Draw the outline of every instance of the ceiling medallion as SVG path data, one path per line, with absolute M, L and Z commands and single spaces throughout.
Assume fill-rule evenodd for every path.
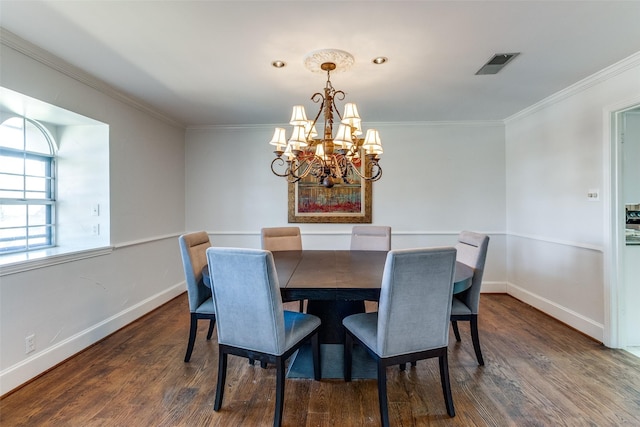
M 335 64 L 335 68 L 329 71 L 331 71 L 335 73 L 349 70 L 355 62 L 354 57 L 349 53 L 345 51 L 334 49 L 324 49 L 311 52 L 306 55 L 304 59 L 304 64 L 307 69 L 313 72 L 324 73 L 330 70 L 323 68 L 323 64 L 330 63 Z

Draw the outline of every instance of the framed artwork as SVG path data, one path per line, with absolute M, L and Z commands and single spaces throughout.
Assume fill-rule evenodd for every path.
M 338 184 L 331 188 L 327 188 L 318 183 L 317 178 L 310 175 L 295 183 L 288 183 L 288 223 L 372 223 L 372 185 L 370 181 L 360 179 L 355 173 L 351 172 L 348 178 L 350 184 Z

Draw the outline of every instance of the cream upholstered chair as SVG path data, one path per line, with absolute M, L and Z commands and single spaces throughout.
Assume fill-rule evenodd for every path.
M 387 226 L 353 226 L 352 230 L 350 250 L 357 250 L 388 251 L 391 249 L 391 227 Z
M 208 234 L 204 231 L 180 235 L 179 242 L 185 276 L 190 312 L 190 331 L 186 354 L 184 361 L 189 362 L 194 346 L 197 328 L 198 319 L 206 319 L 210 320 L 207 336 L 207 340 L 211 339 L 216 320 L 214 306 L 212 299 L 211 289 L 203 284 L 202 270 L 207 264 L 206 251 L 211 245 Z
M 392 365 L 400 365 L 428 358 L 438 357 L 439 361 L 441 382 L 447 411 L 450 416 L 456 416 L 450 386 L 447 351 L 456 254 L 455 247 L 439 248 L 411 249 L 390 251 L 387 256 L 382 281 L 378 312 L 353 314 L 342 320 L 346 331 L 344 354 L 344 376 L 346 381 L 351 381 L 352 347 L 354 341 L 362 345 L 377 362 L 379 403 L 382 425 L 386 427 L 389 423 L 386 381 L 386 367 Z
M 262 228 L 261 231 L 262 249 L 272 251 L 283 251 L 302 250 L 302 243 L 300 229 L 299 227 L 274 227 L 270 228 Z
M 473 268 L 474 272 L 472 279 L 472 284 L 470 288 L 461 293 L 454 295 L 452 302 L 451 318 L 451 322 L 455 337 L 457 341 L 461 341 L 457 321 L 469 321 L 472 341 L 477 360 L 479 365 L 484 365 L 480 344 L 478 330 L 478 317 L 481 286 L 489 240 L 489 236 L 468 231 L 464 231 L 459 234 L 457 248 L 457 261 L 465 264 Z
M 300 229 L 299 227 L 273 227 L 269 228 L 261 228 L 261 241 L 262 249 L 273 252 L 280 251 L 302 251 L 302 243 Z M 300 300 L 299 308 L 300 313 L 304 311 L 304 300 Z
M 319 318 L 308 314 L 284 310 L 281 298 L 279 284 L 272 253 L 267 250 L 211 247 L 207 251 L 208 265 L 213 287 L 214 301 L 217 315 L 219 355 L 218 372 L 214 410 L 218 411 L 221 407 L 225 386 L 227 359 L 229 354 L 260 360 L 263 363 L 276 363 L 276 393 L 274 426 L 280 426 L 282 417 L 285 381 L 285 361 L 302 345 L 311 341 L 313 352 L 314 377 L 317 381 L 321 378 L 318 333 L 321 322 Z

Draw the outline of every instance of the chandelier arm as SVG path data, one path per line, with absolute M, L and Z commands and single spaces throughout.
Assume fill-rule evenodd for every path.
M 297 182 L 307 176 L 311 173 L 312 177 L 316 175 L 312 172 L 315 168 L 314 166 L 320 161 L 321 163 L 321 159 L 314 155 L 310 161 L 306 159 L 300 162 L 297 167 L 290 169 L 289 176 L 295 177 Z
M 285 162 L 286 161 L 281 158 L 282 157 L 276 157 L 271 163 L 271 169 L 273 174 L 280 177 L 288 177 L 290 174 L 291 166 L 289 161 L 285 163 L 289 163 L 289 167 L 288 165 L 284 173 L 280 173 L 275 170 L 277 169 L 273 166 L 278 162 L 280 167 L 284 166 Z
M 340 158 L 337 156 L 332 156 L 330 161 L 331 165 L 330 167 L 333 177 L 343 179 L 346 175 L 346 164 L 340 164 L 347 160 L 342 157 Z
M 365 166 L 366 170 L 371 171 L 375 169 L 376 173 L 368 177 L 366 175 L 366 171 L 363 175 L 356 166 L 351 161 L 347 160 L 349 167 L 362 179 L 369 181 L 376 181 L 380 179 L 382 175 L 382 169 L 379 165 L 377 160 L 372 159 L 370 160 L 365 160 Z

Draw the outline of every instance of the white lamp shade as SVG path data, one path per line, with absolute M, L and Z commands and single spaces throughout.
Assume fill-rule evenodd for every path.
M 316 148 L 315 155 L 323 159 L 323 160 L 327 158 L 325 158 L 325 153 L 323 143 L 318 143 L 316 146 Z
M 294 159 L 295 157 L 295 156 L 292 152 L 291 144 L 287 144 L 287 145 L 284 151 L 284 156 L 290 161 Z
M 304 107 L 305 106 L 299 105 L 295 105 L 293 108 L 290 124 L 296 126 L 305 126 L 308 121 Z
M 275 128 L 275 131 L 272 139 L 270 142 L 271 145 L 275 145 L 277 151 L 281 151 L 284 146 L 287 144 L 285 132 L 286 134 L 286 132 L 284 128 Z
M 353 143 L 351 135 L 351 127 L 347 125 L 341 124 L 340 123 L 336 136 L 333 141 L 334 145 L 348 149 Z
M 316 128 L 314 124 L 312 127 L 312 123 L 311 121 L 307 121 L 305 125 L 305 131 L 309 139 L 312 139 L 318 136 L 318 133 Z
M 344 112 L 341 123 L 354 127 L 359 127 L 360 117 L 358 113 L 357 107 L 355 103 L 346 103 L 345 105 Z
M 302 147 L 308 146 L 307 141 L 305 127 L 304 125 L 296 125 L 293 129 L 293 133 L 291 137 L 288 142 L 294 150 L 298 150 Z
M 357 137 L 358 136 L 362 135 L 361 122 L 359 119 L 355 126 L 352 130 L 352 134 Z
M 368 129 L 364 140 L 363 147 L 366 153 L 371 154 L 382 154 L 383 152 L 382 145 L 380 139 L 379 132 L 375 129 Z

